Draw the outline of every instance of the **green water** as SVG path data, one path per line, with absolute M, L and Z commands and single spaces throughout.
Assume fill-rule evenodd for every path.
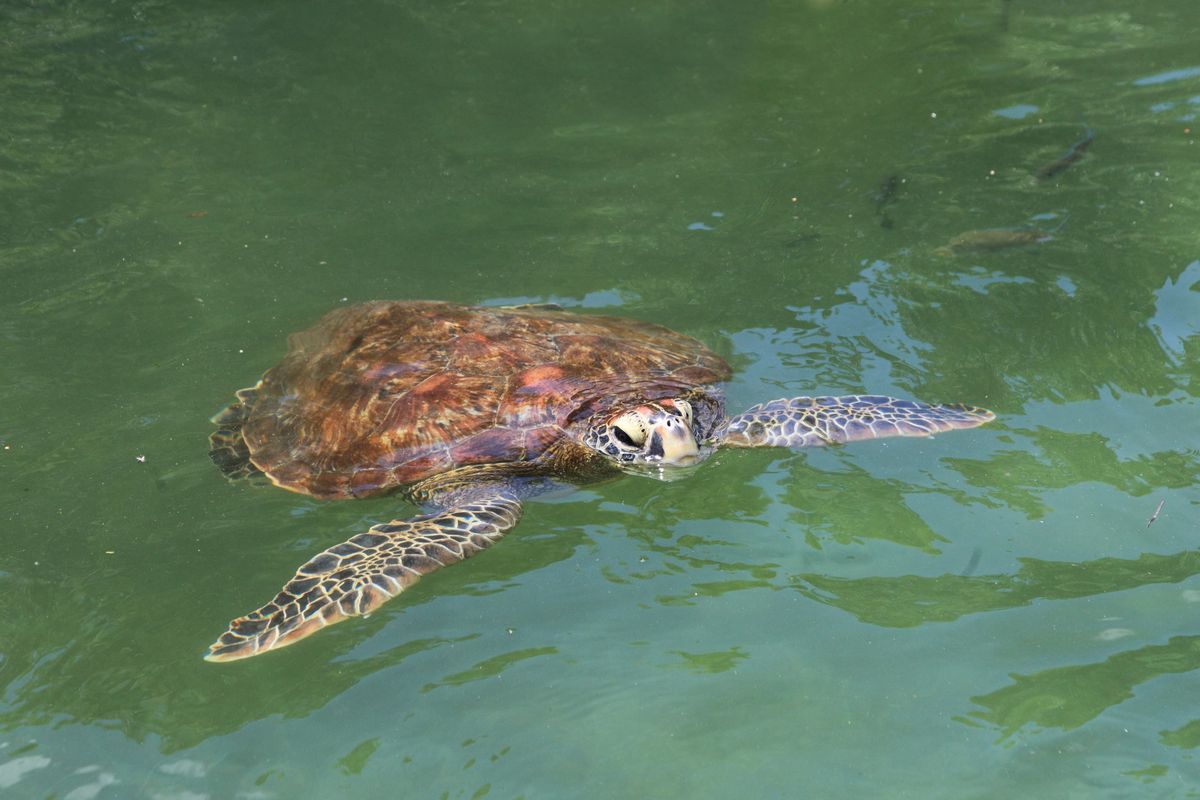
M 54 1 L 5 5 L 0 23 L 0 795 L 35 798 L 784 798 L 1194 797 L 1200 795 L 1200 538 L 1200 134 L 1200 7 L 1194 2 L 646 2 L 107 3 Z M 410 510 L 390 499 L 327 504 L 273 489 L 228 484 L 206 458 L 207 418 L 284 353 L 284 337 L 338 304 L 376 298 L 438 298 L 466 302 L 546 301 L 656 321 L 701 338 L 736 364 L 730 406 L 803 393 L 866 391 L 990 406 L 1000 420 L 978 431 L 814 452 L 724 452 L 684 482 L 626 479 L 528 504 L 522 524 L 487 554 L 431 577 L 366 620 L 346 623 L 280 653 L 223 666 L 199 658 L 230 618 L 265 602 L 311 553 Z M 934 254 L 964 230 L 1037 228 L 1054 238 L 1009 250 Z M 1083 157 L 1048 182 L 1031 177 L 1092 130 L 1096 138 Z

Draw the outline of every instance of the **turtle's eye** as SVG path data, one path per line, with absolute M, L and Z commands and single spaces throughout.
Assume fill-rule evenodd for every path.
M 690 402 L 680 399 L 674 401 L 675 407 L 690 427 L 693 421 L 693 411 Z
M 611 422 L 611 433 L 620 442 L 629 447 L 638 447 L 646 441 L 646 432 L 644 423 L 640 416 L 634 413 L 628 413 L 622 415 Z
M 612 430 L 614 437 L 619 441 L 628 446 L 633 447 L 635 444 L 630 435 L 623 429 L 615 425 Z

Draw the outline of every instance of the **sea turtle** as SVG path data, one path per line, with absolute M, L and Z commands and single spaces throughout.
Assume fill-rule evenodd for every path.
M 282 647 L 349 617 L 367 614 L 429 572 L 470 557 L 494 543 L 518 522 L 523 500 L 555 485 L 587 482 L 626 472 L 668 477 L 706 458 L 716 447 L 805 447 L 892 436 L 919 436 L 980 425 L 994 418 L 986 409 L 959 405 L 933 405 L 872 395 L 801 397 L 769 401 L 729 418 L 718 386 L 731 376 L 729 364 L 698 341 L 647 321 L 567 312 L 555 306 L 473 307 L 441 302 L 379 302 L 336 308 L 310 329 L 292 336 L 286 357 L 212 420 L 218 428 L 210 437 L 212 459 L 231 479 L 262 475 L 281 488 L 320 498 L 361 498 L 396 492 L 428 513 L 375 526 L 310 558 L 269 603 L 234 621 L 205 655 L 211 661 L 235 660 Z

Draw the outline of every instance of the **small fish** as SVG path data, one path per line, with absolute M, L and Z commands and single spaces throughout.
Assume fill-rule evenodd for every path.
M 194 210 L 196 211 L 189 212 L 186 216 L 187 218 L 194 219 L 204 218 L 208 215 L 208 211 L 204 210 Z
M 1159 501 L 1159 502 L 1155 510 L 1149 519 L 1146 527 L 1149 528 L 1156 520 L 1159 516 L 1162 509 L 1165 503 L 1165 497 Z
M 1000 20 L 1000 28 L 1001 32 L 1007 32 L 1009 29 L 1009 21 L 1011 0 L 1002 0 L 1002 4 Z
M 820 240 L 820 235 L 816 233 L 806 233 L 784 242 L 784 246 L 791 248 L 806 246 Z
M 879 220 L 881 226 L 889 229 L 893 227 L 893 221 L 887 213 L 887 207 L 895 201 L 899 190 L 907 180 L 897 175 L 889 175 L 881 183 L 872 198 L 875 209 L 875 213 Z
M 1082 158 L 1094 139 L 1094 132 L 1088 128 L 1083 138 L 1071 146 L 1067 153 L 1060 158 L 1044 165 L 1035 173 L 1036 179 L 1043 180 L 1051 178 L 1065 171 L 1073 164 Z
M 877 210 L 881 210 L 894 200 L 900 187 L 906 180 L 897 175 L 889 175 L 882 181 L 872 199 Z
M 934 253 L 941 256 L 950 256 L 964 252 L 973 252 L 992 251 L 1045 242 L 1051 240 L 1053 236 L 1043 231 L 1034 229 L 1011 230 L 1003 229 L 986 229 L 969 231 L 958 235 L 945 245 L 936 249 Z
M 973 575 L 979 564 L 982 556 L 982 547 L 975 547 L 972 552 L 964 570 L 959 574 L 965 577 Z

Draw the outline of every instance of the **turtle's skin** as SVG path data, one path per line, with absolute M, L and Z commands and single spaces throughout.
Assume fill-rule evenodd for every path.
M 268 604 L 234 621 L 205 655 L 211 661 L 235 660 L 283 647 L 348 617 L 367 614 L 430 571 L 463 560 L 491 545 L 518 522 L 523 500 L 554 485 L 583 483 L 627 472 L 663 477 L 705 459 L 716 447 L 803 447 L 893 436 L 919 436 L 980 425 L 994 418 L 986 409 L 959 405 L 933 405 L 872 395 L 778 399 L 727 418 L 720 386 L 731 374 L 728 364 L 698 341 L 651 323 L 613 317 L 574 314 L 552 306 L 485 308 L 438 302 L 375 302 L 333 310 L 309 330 L 291 336 L 286 357 L 212 420 L 218 428 L 210 437 L 210 457 L 231 479 L 261 475 L 282 488 L 320 498 L 343 499 L 394 493 L 422 507 L 427 513 L 378 525 L 312 557 Z

